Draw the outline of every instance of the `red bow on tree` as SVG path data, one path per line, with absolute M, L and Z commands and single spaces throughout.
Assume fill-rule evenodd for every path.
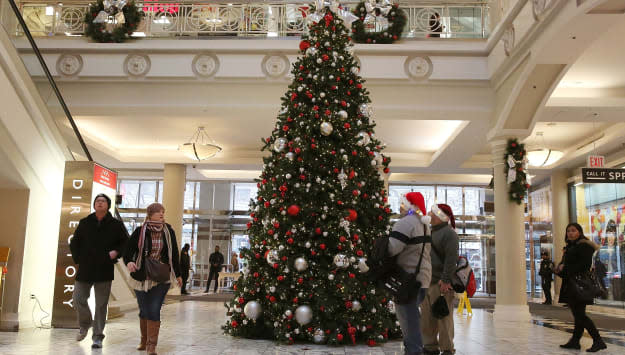
M 355 345 L 355 340 L 356 328 L 354 327 L 348 322 L 348 332 L 349 334 L 353 344 Z

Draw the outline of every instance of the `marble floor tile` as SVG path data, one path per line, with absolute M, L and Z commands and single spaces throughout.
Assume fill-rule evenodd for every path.
M 159 355 L 173 354 L 178 355 L 205 354 L 226 355 L 403 355 L 402 340 L 395 340 L 380 346 L 370 347 L 363 344 L 336 347 L 307 344 L 282 345 L 268 340 L 255 340 L 235 338 L 222 334 L 221 325 L 226 321 L 225 310 L 222 303 L 185 301 L 166 304 L 162 312 L 162 325 L 158 348 Z M 569 340 L 572 323 L 534 317 L 531 322 L 494 324 L 492 314 L 482 309 L 475 309 L 472 317 L 454 314 L 456 351 L 458 355 L 493 354 L 501 355 L 550 354 L 560 355 L 580 353 L 561 349 L 557 346 Z M 28 329 L 15 333 L 0 333 L 0 355 L 109 355 L 142 354 L 134 350 L 139 340 L 138 319 L 134 313 L 109 321 L 105 331 L 104 349 L 91 350 L 90 336 L 79 343 L 74 340 L 77 330 L 55 329 Z M 603 330 L 603 335 L 609 343 L 607 350 L 599 353 L 603 355 L 625 354 L 625 331 Z M 586 335 L 582 340 L 583 349 L 590 347 L 592 340 Z

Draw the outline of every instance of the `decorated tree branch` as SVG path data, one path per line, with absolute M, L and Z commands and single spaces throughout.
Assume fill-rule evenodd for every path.
M 128 2 L 128 0 L 98 0 L 95 4 L 91 4 L 85 15 L 84 21 L 86 25 L 85 34 L 96 42 L 105 43 L 120 43 L 125 41 L 130 38 L 139 25 L 144 15 L 135 4 L 134 1 Z
M 504 168 L 507 180 L 509 195 L 510 200 L 520 204 L 522 203 L 530 186 L 530 181 L 527 169 L 528 162 L 527 153 L 523 144 L 519 143 L 517 139 L 508 139 L 506 150 L 504 157 L 505 166 Z
M 267 338 L 290 344 L 296 341 L 323 344 L 352 344 L 363 342 L 373 346 L 399 334 L 399 326 L 395 316 L 395 305 L 386 291 L 370 280 L 366 260 L 372 251 L 374 239 L 390 234 L 390 209 L 384 184 L 384 175 L 389 172 L 390 159 L 382 154 L 384 144 L 375 137 L 369 94 L 359 73 L 360 69 L 350 52 L 349 31 L 344 24 L 343 17 L 324 5 L 309 16 L 309 34 L 302 37 L 299 47 L 301 55 L 293 64 L 292 73 L 294 78 L 283 97 L 276 124 L 269 137 L 262 139 L 262 150 L 267 152 L 261 176 L 257 181 L 258 197 L 250 203 L 252 221 L 247 225 L 251 246 L 240 253 L 246 264 L 243 274 L 234 285 L 235 297 L 226 303 L 230 317 L 223 328 L 228 334 L 250 338 Z
M 354 10 L 354 14 L 359 18 L 352 24 L 353 40 L 358 43 L 385 44 L 389 44 L 399 40 L 407 21 L 407 17 L 404 11 L 396 4 L 392 4 L 390 0 L 368 0 L 359 3 Z

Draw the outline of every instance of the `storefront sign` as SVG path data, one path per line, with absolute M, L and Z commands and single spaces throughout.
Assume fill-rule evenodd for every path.
M 605 157 L 603 156 L 593 155 L 589 155 L 587 161 L 587 167 L 590 168 L 603 168 L 605 163 Z
M 94 194 L 105 193 L 115 202 L 116 182 L 117 174 L 92 162 L 79 162 L 71 161 L 66 163 L 65 170 L 57 258 L 55 284 L 52 315 L 52 326 L 62 328 L 78 328 L 77 319 L 73 303 L 74 282 L 77 271 L 77 267 L 74 263 L 69 245 L 80 220 L 91 213 Z
M 587 168 L 582 168 L 582 178 L 584 183 L 625 183 L 625 169 L 609 169 Z

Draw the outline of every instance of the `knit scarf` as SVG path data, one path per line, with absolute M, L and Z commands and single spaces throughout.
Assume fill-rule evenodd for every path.
M 165 237 L 166 245 L 168 249 L 168 261 L 170 269 L 170 282 L 176 279 L 173 266 L 172 257 L 172 245 L 170 233 L 164 222 L 156 221 L 148 221 L 143 222 L 139 236 L 138 247 L 139 253 L 136 262 L 137 269 L 141 269 L 144 255 L 144 250 L 146 235 L 146 230 L 150 230 L 151 233 L 164 233 Z M 147 291 L 158 283 L 148 280 L 144 281 L 146 282 L 142 282 L 141 289 Z M 137 289 L 138 284 L 134 287 Z M 147 255 L 149 255 L 149 251 Z

